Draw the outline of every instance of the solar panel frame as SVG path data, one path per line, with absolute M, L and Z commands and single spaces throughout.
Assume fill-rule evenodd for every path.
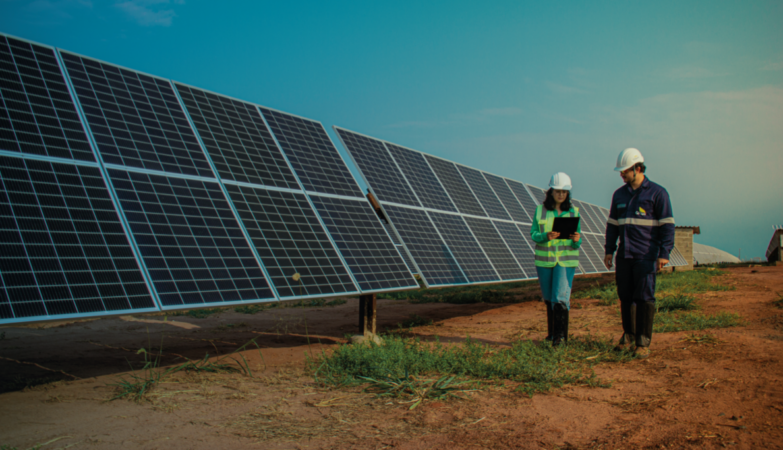
M 316 209 L 354 276 L 355 281 L 363 293 L 384 292 L 419 288 L 418 283 L 412 275 L 399 251 L 374 211 L 369 208 L 365 199 L 353 199 L 314 195 L 310 197 Z
M 511 251 L 502 236 L 495 227 L 490 219 L 480 219 L 467 216 L 463 218 L 484 252 L 500 277 L 503 282 L 527 279 L 527 277 L 516 258 Z
M 424 153 L 391 143 L 383 142 L 387 149 L 392 156 L 419 200 L 424 207 L 436 210 L 451 212 L 458 212 L 457 208 L 441 182 L 427 161 Z M 418 163 L 410 159 L 419 159 Z
M 524 183 L 509 179 L 504 179 L 507 185 L 517 199 L 528 217 L 528 218 L 525 222 L 532 224 L 537 205 L 538 205 Z
M 598 249 L 595 248 L 593 239 L 595 235 L 589 234 L 584 234 L 582 235 L 585 240 L 582 244 L 583 250 L 594 267 L 596 272 L 605 272 L 605 267 L 603 263 L 602 252 Z
M 586 213 L 590 218 L 592 222 L 593 233 L 598 234 L 602 234 L 605 229 L 601 226 L 604 224 L 595 213 L 593 209 L 589 203 L 583 201 L 581 202 Z
M 485 172 L 482 174 L 511 217 L 512 221 L 530 223 L 530 218 L 511 190 L 503 177 L 502 177 Z
M 117 65 L 58 49 L 64 71 L 75 94 L 76 100 L 97 153 L 103 163 L 124 167 L 209 178 L 217 178 L 184 108 L 171 81 L 166 79 Z M 136 75 L 138 83 L 134 92 L 128 82 L 130 75 Z M 105 81 L 105 83 L 94 83 L 85 64 L 92 66 L 97 81 Z M 154 83 L 160 98 L 153 98 L 154 91 L 145 87 Z M 123 101 L 118 100 L 112 87 L 117 87 Z M 107 70 L 112 72 L 114 86 L 110 84 Z M 114 104 L 108 103 L 108 92 L 112 92 Z M 98 68 L 102 71 L 104 80 L 99 80 Z M 145 98 L 150 104 L 142 107 Z M 103 86 L 96 91 L 96 84 Z M 127 88 L 125 92 L 121 91 L 121 87 Z M 161 117 L 169 119 L 165 122 Z M 161 128 L 155 127 L 156 122 Z
M 3 253 L 0 263 L 0 323 L 17 323 L 159 311 L 158 306 L 117 209 L 102 172 L 96 163 L 68 160 L 51 160 L 3 154 L 0 158 L 0 224 L 6 231 L 1 233 Z M 12 299 L 6 290 L 25 279 L 35 281 L 25 291 L 23 303 L 40 304 L 37 310 L 46 313 L 20 316 L 12 312 Z M 50 314 L 46 302 L 55 302 L 62 308 L 72 307 L 58 314 Z M 22 249 L 13 250 L 11 239 L 15 234 Z M 18 275 L 8 278 L 9 274 L 29 272 L 29 276 Z M 36 291 L 40 299 L 30 303 Z M 24 256 L 25 263 L 18 263 L 19 256 Z M 26 200 L 28 207 L 20 204 Z M 67 290 L 70 299 L 64 297 Z M 14 204 L 20 205 L 15 211 Z
M 455 165 L 484 210 L 490 218 L 505 220 L 513 220 L 489 184 L 483 176 L 482 171 L 458 164 Z
M 540 205 L 544 203 L 546 196 L 546 190 L 529 184 L 525 184 L 527 188 L 537 205 Z
M 393 227 L 400 237 L 426 287 L 444 287 L 468 284 L 468 278 L 425 210 L 387 204 L 382 206 L 385 216 L 389 218 Z
M 488 257 L 462 216 L 432 211 L 427 211 L 427 214 L 435 225 L 441 237 L 452 253 L 470 282 L 477 283 L 497 282 L 502 280 Z
M 7 59 L 0 72 L 0 150 L 67 159 L 96 162 L 95 155 L 70 90 L 55 48 L 0 33 L 0 62 Z M 16 107 L 10 110 L 23 115 L 31 122 L 21 128 L 14 125 L 15 120 L 8 109 L 9 104 Z M 15 55 L 13 48 L 20 43 L 29 46 L 32 59 L 22 55 Z M 18 59 L 35 61 L 35 67 L 25 66 L 22 74 Z M 17 83 L 21 90 L 14 91 L 11 83 Z M 19 138 L 20 134 L 25 134 L 24 148 Z M 34 86 L 35 81 L 39 81 L 43 86 Z M 31 125 L 36 131 L 26 131 Z M 29 76 L 37 80 L 26 80 Z M 4 45 L 9 49 L 6 53 Z M 13 65 L 13 70 L 7 64 Z
M 594 232 L 593 229 L 593 223 L 587 212 L 583 213 L 585 209 L 580 201 L 572 198 L 572 205 L 579 209 L 579 212 L 582 232 L 586 232 L 590 233 Z
M 361 188 L 351 173 L 344 159 L 332 141 L 323 125 L 319 122 L 296 115 L 262 106 L 257 106 L 273 136 L 282 150 L 306 192 L 322 193 L 350 197 L 364 197 Z M 305 155 L 300 150 L 301 144 L 293 140 L 305 142 L 303 139 L 288 135 L 284 132 L 286 128 L 290 128 L 292 123 L 309 124 L 310 139 L 315 140 L 313 133 L 320 134 L 320 146 L 308 146 L 309 151 L 318 150 L 325 161 L 309 162 Z M 278 118 L 287 115 L 285 124 L 279 123 Z M 329 155 L 329 148 L 324 151 L 323 147 L 330 147 L 336 157 Z
M 192 126 L 214 169 L 214 173 L 221 179 L 254 185 L 297 190 L 303 190 L 289 162 L 271 133 L 256 104 L 175 81 L 172 83 Z M 204 96 L 214 117 L 205 117 L 205 109 L 197 100 L 194 92 Z M 219 101 L 224 112 L 224 116 L 229 118 L 227 122 L 220 123 L 215 103 Z M 240 119 L 245 129 L 244 138 L 236 128 L 236 123 L 230 119 Z M 233 117 L 224 106 L 227 102 L 237 114 Z M 244 108 L 250 123 L 241 117 L 240 107 Z M 229 163 L 229 159 L 237 161 L 237 165 Z M 249 148 L 254 149 L 254 154 L 250 155 Z M 183 92 L 192 98 L 185 99 Z M 190 108 L 189 103 L 193 103 L 196 108 Z M 235 129 L 228 131 L 228 125 Z M 225 137 L 221 141 L 219 133 Z M 261 143 L 265 148 L 259 148 Z M 216 122 L 213 126 L 210 121 Z
M 383 141 L 345 129 L 337 127 L 333 127 L 338 137 L 366 183 L 378 200 L 390 202 L 417 207 L 421 206 L 419 199 L 410 186 L 406 177 L 388 150 Z M 368 152 L 372 152 L 373 159 Z
M 593 219 L 599 225 L 600 225 L 599 229 L 598 234 L 605 234 L 606 226 L 606 219 L 603 214 L 599 207 L 592 204 L 586 203 L 586 204 L 592 213 Z
M 487 217 L 487 215 L 467 183 L 453 162 L 425 154 L 425 158 L 433 172 L 440 181 L 450 198 L 457 207 L 460 213 L 482 217 Z

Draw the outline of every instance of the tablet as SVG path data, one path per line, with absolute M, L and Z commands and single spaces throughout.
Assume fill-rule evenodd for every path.
M 568 239 L 573 234 L 577 232 L 580 217 L 555 217 L 554 220 L 552 231 L 560 232 L 560 237 L 557 239 Z

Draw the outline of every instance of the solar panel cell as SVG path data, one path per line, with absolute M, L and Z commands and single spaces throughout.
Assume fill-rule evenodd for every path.
M 169 82 L 133 71 L 67 53 L 60 52 L 102 158 L 105 163 L 152 170 L 214 178 L 211 168 Z
M 133 235 L 164 309 L 218 303 L 236 303 L 274 299 L 263 273 L 219 185 L 215 183 L 189 179 L 169 177 L 109 169 L 108 172 Z
M 421 153 L 406 149 L 389 143 L 384 143 L 405 175 L 407 180 L 417 195 L 424 207 L 429 208 L 452 212 L 457 212 L 456 208 L 432 170 Z
M 442 285 L 465 284 L 467 280 L 452 254 L 439 235 L 432 222 L 424 211 L 390 205 L 385 205 L 384 209 L 421 271 L 422 278 L 431 286 Z
M 443 185 L 456 206 L 461 213 L 474 215 L 483 217 L 487 216 L 468 186 L 453 163 L 426 155 L 426 159 L 434 172 Z
M 364 136 L 339 128 L 335 128 L 338 135 L 364 175 L 379 200 L 414 206 L 421 206 L 399 169 L 381 141 Z
M 530 227 L 527 225 L 518 225 L 506 222 L 493 221 L 493 223 L 514 255 L 516 259 L 524 271 L 527 278 L 535 278 L 537 275 L 535 268 L 534 252 L 529 245 L 526 236 L 523 234 L 526 232 L 519 229 L 521 228 L 525 229 Z
M 452 215 L 435 212 L 427 212 L 430 217 L 470 282 L 498 281 L 500 278 L 487 258 L 481 247 L 472 234 L 466 223 L 461 216 Z
M 597 232 L 601 234 L 605 234 L 606 224 L 606 219 L 603 214 L 600 208 L 594 205 L 585 203 L 588 208 L 592 214 L 593 222 L 599 227 Z
M 512 220 L 519 222 L 530 222 L 530 219 L 506 183 L 503 178 L 487 173 L 483 173 L 484 177 L 491 186 L 495 193 L 502 203 L 506 210 L 511 216 Z
M 363 197 L 361 190 L 320 123 L 288 114 L 264 108 L 259 108 L 262 112 L 274 135 L 285 153 L 306 190 L 323 193 L 357 197 Z
M 354 200 L 317 196 L 310 197 L 360 287 L 364 291 L 371 291 L 418 287 L 409 270 L 396 248 L 390 240 L 379 219 L 365 199 Z
M 502 280 L 514 280 L 527 278 L 522 270 L 506 244 L 490 220 L 465 217 L 465 220 Z
M 463 166 L 456 165 L 458 169 L 465 179 L 486 213 L 493 218 L 511 220 L 511 218 L 492 189 L 482 175 L 480 171 Z
M 275 191 L 225 184 L 227 191 L 280 297 L 286 298 L 319 295 L 334 295 L 344 293 L 354 293 L 358 291 L 304 194 Z M 296 272 L 302 277 L 297 281 L 291 278 Z
M 592 219 L 588 211 L 581 202 L 575 199 L 572 199 L 573 206 L 579 209 L 580 221 L 581 228 L 582 232 L 587 232 L 591 233 L 595 231 Z
M 99 168 L 0 156 L 0 255 L 0 319 L 46 319 L 68 314 L 156 310 L 155 306 L 142 275 L 100 172 Z
M 96 161 L 93 153 L 60 69 L 52 49 L 0 35 L 0 150 L 12 151 L 54 157 L 87 161 Z
M 522 183 L 509 179 L 505 179 L 505 181 L 523 207 L 527 215 L 527 219 L 522 222 L 532 223 L 532 219 L 535 213 L 537 205 L 533 198 Z
M 605 272 L 606 270 L 605 266 L 603 263 L 603 252 L 595 235 L 585 234 L 582 235 L 586 241 L 582 244 L 583 250 L 587 255 L 597 272 Z
M 202 90 L 175 83 L 187 110 L 217 170 L 219 176 L 223 179 L 253 184 L 295 189 L 300 188 L 288 164 L 273 139 L 256 106 Z

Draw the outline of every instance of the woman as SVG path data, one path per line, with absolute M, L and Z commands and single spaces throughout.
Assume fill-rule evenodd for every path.
M 547 325 L 548 333 L 547 340 L 551 339 L 553 347 L 567 342 L 571 287 L 578 262 L 578 250 L 581 244 L 580 224 L 577 228 L 577 232 L 567 237 L 561 237 L 559 232 L 552 232 L 555 217 L 579 217 L 578 209 L 571 206 L 571 178 L 566 174 L 560 171 L 551 177 L 545 201 L 536 210 L 531 231 L 531 238 L 536 242 L 535 255 L 535 263 L 543 299 L 547 309 Z

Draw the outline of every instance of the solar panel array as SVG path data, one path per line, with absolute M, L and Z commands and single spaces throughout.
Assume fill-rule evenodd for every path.
M 534 263 L 534 243 L 530 236 L 532 220 L 537 205 L 544 201 L 545 191 L 539 188 L 482 171 L 338 127 L 333 127 L 368 185 L 380 203 L 392 234 L 398 234 L 402 245 L 413 260 L 415 268 L 428 287 L 467 283 L 483 283 L 529 279 L 537 276 Z M 582 234 L 584 238 L 580 253 L 580 273 L 604 273 L 602 240 L 606 221 L 605 210 L 597 206 L 576 201 L 583 219 Z
M 400 250 L 370 205 L 320 123 L 53 48 L 0 34 L 0 249 L 0 323 L 6 323 L 235 304 L 418 288 L 417 283 Z

